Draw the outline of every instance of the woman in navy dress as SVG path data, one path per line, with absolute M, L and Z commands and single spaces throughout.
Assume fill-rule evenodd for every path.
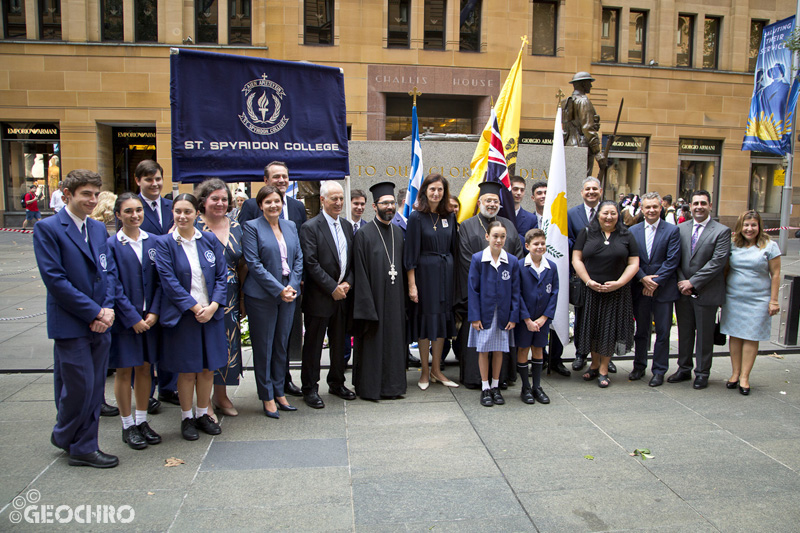
M 430 381 L 438 381 L 449 387 L 459 387 L 456 383 L 445 377 L 439 368 L 445 338 L 456 336 L 455 320 L 453 312 L 454 278 L 454 256 L 457 249 L 457 223 L 451 207 L 448 183 L 440 174 L 429 174 L 423 182 L 413 210 L 408 219 L 404 255 L 404 265 L 407 272 L 409 296 L 414 304 L 411 308 L 409 324 L 412 341 L 418 341 L 422 370 L 418 386 L 423 390 L 427 389 Z M 431 344 L 432 366 L 429 372 L 428 358 L 429 346 Z
M 224 248 L 213 233 L 200 231 L 194 227 L 199 204 L 192 194 L 180 194 L 173 202 L 174 230 L 159 238 L 156 249 L 156 261 L 163 291 L 160 320 L 163 328 L 164 348 L 160 364 L 169 371 L 179 373 L 178 388 L 182 419 L 181 430 L 184 440 L 195 440 L 199 439 L 198 428 L 207 434 L 215 435 L 221 432 L 219 425 L 208 414 L 214 371 L 224 366 L 227 361 L 227 343 L 223 318 L 227 295 L 227 268 L 224 261 Z M 193 415 L 192 405 L 196 389 L 197 407 Z
M 242 252 L 242 228 L 237 221 L 227 216 L 232 204 L 232 195 L 226 184 L 218 178 L 211 178 L 201 183 L 195 190 L 201 214 L 196 221 L 196 227 L 202 231 L 214 233 L 223 246 L 225 262 L 227 267 L 227 301 L 224 318 L 228 348 L 227 364 L 214 372 L 214 386 L 212 400 L 213 408 L 225 415 L 237 417 L 238 413 L 227 394 L 227 386 L 238 386 L 242 368 L 241 337 L 240 320 L 244 313 L 241 305 L 240 288 L 247 271 Z
M 116 234 L 108 238 L 108 260 L 114 286 L 115 314 L 117 319 L 111 329 L 112 337 L 109 362 L 109 368 L 116 368 L 114 389 L 123 424 L 122 440 L 134 449 L 142 449 L 161 442 L 161 437 L 151 429 L 147 421 L 147 409 L 151 386 L 150 366 L 158 361 L 158 317 L 160 310 L 161 293 L 155 261 L 156 238 L 139 229 L 144 217 L 142 198 L 133 193 L 124 193 L 117 198 L 114 207 L 114 213 L 122 227 Z M 131 373 L 136 376 L 133 384 L 136 406 L 135 419 L 132 414 L 131 393 Z
M 250 327 L 253 350 L 253 363 L 259 400 L 263 402 L 264 413 L 270 418 L 279 419 L 278 410 L 293 411 L 298 410 L 289 404 L 284 395 L 284 383 L 288 366 L 287 345 L 294 318 L 295 299 L 299 293 L 303 267 L 303 257 L 296 226 L 291 220 L 280 219 L 284 201 L 282 191 L 270 185 L 261 188 L 256 198 L 257 204 L 264 214 L 244 224 L 243 248 L 249 274 L 243 286 L 246 304 L 250 318 Z

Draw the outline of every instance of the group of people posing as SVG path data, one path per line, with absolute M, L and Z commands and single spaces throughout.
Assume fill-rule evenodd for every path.
M 55 397 L 59 415 L 50 442 L 68 453 L 71 466 L 116 467 L 118 459 L 99 450 L 97 432 L 107 367 L 116 369 L 115 394 L 122 421 L 122 440 L 136 450 L 162 441 L 148 423 L 148 410 L 153 413 L 154 369 L 160 383 L 173 379 L 181 414 L 180 434 L 189 441 L 222 432 L 216 415 L 238 416 L 226 388 L 237 385 L 242 372 L 240 320 L 248 315 L 258 396 L 267 418 L 296 410 L 285 395 L 301 396 L 309 408 L 325 408 L 319 389 L 322 347 L 327 336 L 330 359 L 327 392 L 346 400 L 398 399 L 405 394 L 409 342 L 418 342 L 422 369 L 418 385 L 424 391 L 433 383 L 459 387 L 443 373 L 441 362 L 446 341 L 458 349 L 461 384 L 480 389 L 482 406 L 505 404 L 500 390 L 521 379 L 520 397 L 524 403 L 550 403 L 540 384 L 548 342 L 550 368 L 568 376 L 557 335 L 548 336 L 560 289 L 576 293 L 576 370 L 581 370 L 589 353 L 593 363 L 583 377 L 608 387 L 612 356 L 627 353 L 636 340 L 636 361 L 629 379 L 640 379 L 645 371 L 652 316 L 657 327 L 651 386 L 661 385 L 666 370 L 672 305 L 676 300 L 680 338 L 679 370 L 667 380 L 677 382 L 691 377 L 693 351 L 697 359 L 695 389 L 707 386 L 717 308 L 724 303 L 721 328 L 731 334 L 732 375 L 727 385 L 746 394 L 758 342 L 768 337 L 769 316 L 776 312 L 780 252 L 763 232 L 757 212 L 743 214 L 734 232 L 734 254 L 730 254 L 731 231 L 710 219 L 710 194 L 698 190 L 691 199 L 694 223 L 677 227 L 661 220 L 659 195 L 650 192 L 641 199 L 645 221 L 627 229 L 614 202 L 602 202 L 598 180 L 588 177 L 582 188 L 583 204 L 569 210 L 569 243 L 577 284 L 559 288 L 556 265 L 545 258 L 545 234 L 540 228 L 547 182 L 533 183 L 534 213 L 520 209 L 522 178 L 513 178 L 517 225 L 500 216 L 500 184 L 482 183 L 477 214 L 458 225 L 458 203 L 441 174 L 425 177 L 409 218 L 400 217 L 393 184 L 385 181 L 370 188 L 375 219 L 350 221 L 341 216 L 346 203 L 342 186 L 332 181 L 321 184 L 319 214 L 308 220 L 303 203 L 286 196 L 290 170 L 280 161 L 265 166 L 265 185 L 231 217 L 234 201 L 227 184 L 214 177 L 170 201 L 160 197 L 163 169 L 154 161 L 142 161 L 134 172 L 141 193 L 123 193 L 113 206 L 119 230 L 109 237 L 104 225 L 87 217 L 95 207 L 102 183 L 100 175 L 88 170 L 72 170 L 62 184 L 66 208 L 40 223 L 33 240 L 40 273 L 47 288 L 48 334 L 54 341 Z M 293 334 L 302 340 L 301 388 L 292 384 L 287 355 Z M 345 385 L 345 368 L 352 344 L 354 392 Z M 353 191 L 350 202 L 366 205 L 366 193 Z M 726 303 L 725 268 L 730 269 Z

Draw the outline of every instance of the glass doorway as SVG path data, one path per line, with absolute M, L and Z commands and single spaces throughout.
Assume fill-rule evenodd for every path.
M 114 193 L 119 194 L 126 192 L 138 192 L 134 176 L 135 167 L 143 160 L 149 159 L 156 160 L 156 135 L 155 128 L 112 128 L 114 167 Z

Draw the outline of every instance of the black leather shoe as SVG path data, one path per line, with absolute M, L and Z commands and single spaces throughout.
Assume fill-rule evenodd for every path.
M 662 385 L 664 381 L 664 377 L 663 374 L 654 374 L 651 379 L 648 385 L 651 387 L 657 387 Z
M 534 397 L 530 388 L 523 388 L 521 391 L 520 396 L 523 403 L 529 404 L 533 404 L 536 402 L 535 401 Z
M 316 391 L 312 391 L 304 395 L 303 399 L 306 404 L 310 407 L 316 409 L 321 409 L 325 407 L 325 404 Z
M 303 394 L 300 388 L 292 382 L 290 381 L 285 383 L 284 390 L 285 394 L 296 397 L 302 397 Z
M 128 444 L 131 449 L 140 450 L 146 448 L 148 443 L 135 424 L 125 429 L 124 427 L 122 433 L 122 441 Z
M 179 399 L 177 391 L 163 390 L 165 391 L 159 391 L 158 396 L 158 401 L 170 403 L 174 405 L 180 405 Z
M 697 376 L 694 381 L 693 386 L 693 388 L 698 390 L 706 388 L 708 385 L 708 377 L 706 376 Z
M 739 380 L 738 380 L 734 382 L 726 382 L 726 388 L 732 390 L 737 388 L 739 384 Z
M 667 378 L 667 382 L 672 383 L 677 383 L 690 380 L 691 378 L 690 373 L 686 372 L 678 371 L 671 375 Z
M 196 419 L 196 426 L 205 433 L 209 435 L 219 435 L 221 432 L 221 428 L 208 414 L 204 414 L 204 415 Z
M 330 387 L 328 391 L 329 393 L 339 397 L 344 400 L 354 400 L 356 397 L 355 393 L 347 388 L 345 385 L 341 385 L 336 387 Z
M 492 397 L 491 390 L 489 389 L 483 389 L 481 392 L 480 404 L 486 407 L 490 407 L 494 405 Z
M 639 380 L 645 375 L 646 371 L 645 369 L 638 369 L 634 368 L 629 374 L 628 378 L 630 381 L 634 381 Z
M 101 405 L 100 416 L 104 416 L 108 417 L 119 416 L 120 412 L 118 408 L 110 405 L 104 402 Z
M 137 425 L 140 432 L 145 439 L 148 445 L 155 445 L 161 443 L 162 439 L 160 435 L 150 428 L 148 422 L 143 422 Z
M 750 387 L 744 387 L 740 386 L 738 387 L 740 394 L 745 395 L 749 395 L 750 391 Z
M 571 372 L 567 369 L 563 363 L 559 362 L 560 363 L 557 363 L 552 366 L 551 371 L 553 371 L 560 375 L 565 377 L 569 377 L 571 376 Z
M 501 405 L 505 404 L 505 402 L 499 388 L 492 388 L 491 390 L 491 394 L 492 400 L 495 405 Z
M 77 455 L 71 455 L 67 463 L 71 466 L 90 466 L 96 468 L 111 468 L 116 467 L 119 463 L 118 459 L 115 455 L 106 454 L 99 450 L 87 454 Z
M 420 359 L 409 352 L 407 356 L 407 365 L 408 367 L 419 368 L 421 367 L 421 363 Z
M 297 411 L 297 408 L 289 404 L 282 404 L 276 401 L 276 403 L 278 410 L 290 412 Z
M 541 387 L 536 388 L 532 393 L 537 402 L 543 404 L 549 404 L 551 399 L 546 395 Z
M 181 431 L 182 437 L 186 440 L 193 441 L 199 439 L 199 434 L 196 427 L 196 418 L 186 418 L 181 421 Z
M 608 369 L 609 373 L 617 373 L 617 369 L 613 361 L 609 361 Z
M 575 359 L 572 364 L 572 369 L 576 371 L 582 370 L 586 364 L 586 356 L 581 354 L 576 354 Z
M 160 401 L 152 397 L 148 401 L 148 405 L 147 410 L 148 414 L 159 414 L 162 404 Z

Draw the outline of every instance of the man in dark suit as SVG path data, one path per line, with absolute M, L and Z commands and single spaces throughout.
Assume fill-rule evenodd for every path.
M 163 235 L 169 232 L 173 225 L 172 201 L 161 197 L 163 186 L 163 167 L 154 160 L 143 160 L 136 167 L 134 173 L 135 180 L 140 191 L 139 194 L 144 204 L 144 218 L 140 227 L 146 232 L 156 236 Z M 177 374 L 170 372 L 158 366 L 157 379 L 153 380 L 151 395 L 148 406 L 148 412 L 153 414 L 159 411 L 162 402 L 166 402 L 179 405 L 177 389 Z M 156 383 L 158 387 L 158 400 L 152 397 L 155 391 Z M 156 369 L 151 366 L 151 373 Z M 110 416 L 104 412 L 103 416 Z
M 107 230 L 103 224 L 88 217 L 96 206 L 102 183 L 100 175 L 88 170 L 73 170 L 66 177 L 63 188 L 67 206 L 54 216 L 40 222 L 34 235 L 34 250 L 41 277 L 47 289 L 47 335 L 54 340 L 54 386 L 57 420 L 50 439 L 52 444 L 69 453 L 69 465 L 109 468 L 118 466 L 118 458 L 99 451 L 98 434 L 100 408 L 103 398 L 111 338 L 109 329 L 114 323 L 114 290 L 108 274 Z
M 530 212 L 521 207 L 525 192 L 526 186 L 525 179 L 520 176 L 511 176 L 511 193 L 513 198 L 516 217 L 515 224 L 522 245 L 525 246 L 525 235 L 528 230 L 538 227 L 536 224 L 536 217 Z
M 325 334 L 327 329 L 330 360 L 330 367 L 327 377 L 330 393 L 346 400 L 355 400 L 355 394 L 345 386 L 345 371 L 344 348 L 347 326 L 348 306 L 347 297 L 353 282 L 352 259 L 353 228 L 350 222 L 340 216 L 345 201 L 342 186 L 334 181 L 324 181 L 320 190 L 322 212 L 301 227 L 300 238 L 304 263 L 304 289 L 303 308 L 306 332 L 302 355 L 302 390 L 305 403 L 313 408 L 324 408 L 324 403 L 318 393 L 321 354 Z
M 583 200 L 582 204 L 570 208 L 567 213 L 568 219 L 568 238 L 570 254 L 570 271 L 573 275 L 571 260 L 573 245 L 578 234 L 585 229 L 597 213 L 597 207 L 602 198 L 603 191 L 600 183 L 597 178 L 590 176 L 583 180 L 581 195 Z M 573 370 L 580 371 L 585 366 L 588 355 L 576 353 L 575 359 L 572 366 Z M 575 323 L 576 327 L 575 338 L 578 337 L 577 327 L 580 322 L 580 317 L 583 311 L 583 307 L 575 309 Z M 551 350 L 555 347 L 559 356 L 563 350 L 557 337 L 551 334 L 551 345 L 554 338 L 556 344 L 551 346 Z M 616 373 L 616 368 L 613 362 L 609 362 L 609 372 Z
M 651 325 L 655 322 L 656 337 L 652 367 L 652 378 L 648 385 L 654 387 L 662 385 L 668 367 L 669 347 L 669 338 L 672 322 L 672 303 L 680 297 L 677 285 L 676 270 L 680 261 L 680 233 L 678 227 L 662 220 L 660 216 L 662 209 L 659 193 L 651 192 L 642 196 L 641 207 L 645 220 L 632 226 L 630 231 L 636 240 L 639 250 L 640 266 L 632 286 L 632 296 L 636 323 L 634 364 L 628 380 L 639 380 L 645 375 L 647 364 L 647 354 L 651 333 Z
M 668 382 L 676 383 L 691 379 L 693 349 L 696 359 L 694 389 L 707 388 L 713 353 L 713 341 L 717 310 L 725 301 L 726 286 L 724 269 L 728 261 L 731 245 L 731 232 L 729 228 L 711 219 L 712 204 L 709 191 L 699 190 L 691 194 L 690 203 L 693 219 L 679 225 L 681 248 L 681 260 L 677 271 L 678 285 L 681 295 L 676 304 L 676 311 L 679 334 L 679 344 L 678 371 L 668 378 Z
M 265 166 L 264 173 L 264 184 L 277 187 L 285 197 L 284 209 L 281 218 L 294 222 L 299 235 L 301 226 L 307 221 L 306 209 L 302 202 L 286 195 L 289 183 L 289 173 L 287 165 L 283 162 L 274 161 Z M 302 294 L 296 301 L 294 318 L 287 349 L 289 358 L 297 359 L 300 354 L 302 343 Z M 254 197 L 245 201 L 242 206 L 238 220 L 242 226 L 248 221 L 264 216 Z M 284 386 L 286 394 L 299 397 L 303 392 L 293 383 L 288 364 L 287 373 Z

